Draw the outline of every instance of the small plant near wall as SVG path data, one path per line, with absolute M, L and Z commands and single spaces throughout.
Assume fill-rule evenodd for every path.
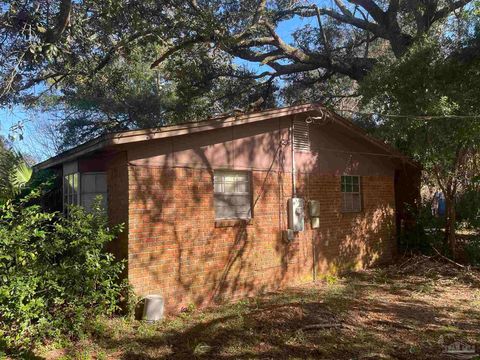
M 58 213 L 43 212 L 39 205 L 32 205 L 32 198 L 36 197 L 35 193 L 17 201 L 7 201 L 0 209 L 0 345 L 10 350 L 27 351 L 40 342 L 52 337 L 63 336 L 77 338 L 82 335 L 87 325 L 93 321 L 100 315 L 110 315 L 118 309 L 121 295 L 128 286 L 120 282 L 120 275 L 124 267 L 123 262 L 117 262 L 112 255 L 104 251 L 106 244 L 114 239 L 117 232 L 122 229 L 108 227 L 106 218 L 99 206 L 95 206 L 92 212 L 86 213 L 82 208 L 71 207 L 68 218 Z

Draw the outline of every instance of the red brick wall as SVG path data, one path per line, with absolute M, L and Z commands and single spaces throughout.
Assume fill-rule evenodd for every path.
M 298 196 L 319 201 L 321 210 L 320 223 L 320 229 L 312 229 L 308 218 L 307 230 L 300 236 L 312 238 L 315 251 L 316 272 L 320 278 L 325 273 L 336 273 L 346 270 L 364 268 L 373 265 L 390 261 L 396 250 L 394 178 L 387 176 L 361 176 L 362 211 L 358 213 L 341 213 L 341 204 L 340 176 L 327 175 L 315 176 L 303 174 L 300 178 L 300 190 Z
M 299 234 L 294 242 L 287 244 L 282 239 L 282 230 L 287 228 L 286 203 L 291 194 L 291 175 L 262 171 L 252 171 L 254 214 L 252 223 L 228 227 L 219 227 L 215 224 L 213 201 L 213 178 L 210 170 L 129 165 L 128 170 L 129 201 L 128 212 L 128 278 L 138 294 L 160 293 L 164 296 L 168 311 L 176 311 L 189 304 L 205 305 L 217 300 L 247 295 L 312 280 L 314 258 L 318 275 L 365 266 L 390 259 L 395 246 L 394 197 L 393 176 L 362 176 L 363 212 L 354 214 L 340 214 L 340 176 L 301 174 L 298 179 L 299 196 L 320 200 L 321 204 L 320 229 L 312 230 L 307 218 L 307 230 Z

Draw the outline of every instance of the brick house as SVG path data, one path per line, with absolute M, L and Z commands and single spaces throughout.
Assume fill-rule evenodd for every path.
M 396 250 L 396 232 L 405 219 L 404 203 L 413 203 L 418 194 L 420 168 L 415 163 L 383 143 L 370 137 L 349 121 L 317 104 L 302 105 L 214 118 L 204 121 L 152 129 L 128 131 L 104 135 L 36 165 L 36 170 L 53 169 L 63 178 L 63 204 L 80 204 L 88 208 L 96 195 L 102 194 L 112 224 L 125 223 L 125 229 L 111 248 L 118 257 L 128 259 L 126 274 L 138 295 L 157 293 L 164 295 L 168 311 L 173 312 L 190 303 L 205 305 L 224 298 L 235 298 L 313 280 L 327 274 L 349 269 L 356 269 L 391 260 Z M 286 231 L 294 226 L 300 231 Z M 293 197 L 305 201 L 288 201 Z

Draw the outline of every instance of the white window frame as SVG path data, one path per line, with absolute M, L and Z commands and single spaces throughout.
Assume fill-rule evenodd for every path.
M 361 176 L 357 175 L 342 175 L 340 180 L 341 202 L 341 211 L 344 213 L 354 213 L 362 211 L 362 205 Z
M 214 185 L 214 202 L 215 220 L 232 220 L 236 219 L 243 220 L 248 220 L 252 218 L 252 209 L 251 176 L 250 171 L 226 170 L 219 169 L 214 171 L 214 177 L 213 181 Z M 245 202 L 248 202 L 248 210 L 246 215 L 242 216 L 223 216 L 218 213 L 218 209 L 217 202 L 221 196 L 233 198 L 245 198 Z M 226 180 L 234 177 L 233 181 Z M 236 205 L 230 205 L 233 207 Z M 240 208 L 242 205 L 238 205 Z

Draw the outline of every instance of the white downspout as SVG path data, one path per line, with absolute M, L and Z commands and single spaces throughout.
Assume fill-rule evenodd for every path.
M 296 198 L 296 167 L 295 160 L 294 139 L 294 116 L 292 116 L 291 125 L 291 162 L 292 182 L 292 198 Z

